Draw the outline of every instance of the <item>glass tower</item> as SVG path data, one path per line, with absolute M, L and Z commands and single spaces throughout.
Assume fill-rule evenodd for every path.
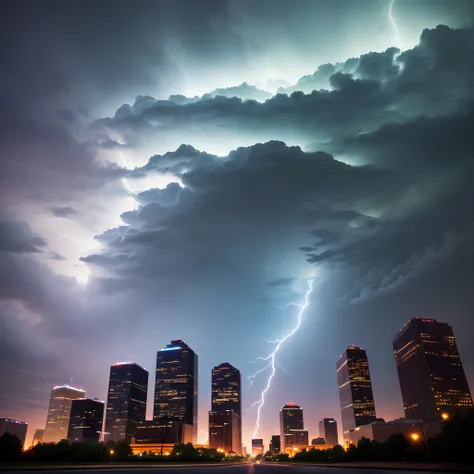
M 169 420 L 178 421 L 193 426 L 193 442 L 197 442 L 197 413 L 198 391 L 198 357 L 192 349 L 181 340 L 175 340 L 157 353 L 154 410 L 154 420 Z
M 99 442 L 102 429 L 104 410 L 104 403 L 98 400 L 86 399 L 78 399 L 72 401 L 70 418 L 68 436 L 68 440 L 72 442 Z
M 112 365 L 110 371 L 106 418 L 106 439 L 117 441 L 126 439 L 135 434 L 136 426 L 145 421 L 148 380 L 148 371 L 137 364 L 132 362 L 120 362 Z
M 45 430 L 43 438 L 43 442 L 58 442 L 63 439 L 67 439 L 69 424 L 72 400 L 83 398 L 85 397 L 85 391 L 81 389 L 76 388 L 66 385 L 56 386 L 52 389 L 50 399 Z
M 393 346 L 406 417 L 426 421 L 433 419 L 457 409 L 473 406 L 473 402 L 452 329 L 448 324 L 439 322 L 433 319 L 422 319 L 416 318 L 409 321 L 400 331 L 395 338 Z
M 334 446 L 339 444 L 338 437 L 337 423 L 335 419 L 331 418 L 325 418 L 319 422 L 319 436 L 325 440 L 325 444 Z
M 242 454 L 241 399 L 241 375 L 240 371 L 227 362 L 213 368 L 212 373 L 212 397 L 211 401 L 212 409 L 209 413 L 209 447 L 217 449 L 222 449 L 226 452 L 234 452 L 238 454 Z
M 293 433 L 304 430 L 303 413 L 303 409 L 295 403 L 291 402 L 285 405 L 280 411 L 280 444 L 281 452 L 285 453 L 285 449 L 294 444 Z
M 366 351 L 358 347 L 351 346 L 341 355 L 337 365 L 337 371 L 344 439 L 347 440 L 349 431 L 353 430 L 357 427 L 372 423 L 376 420 L 376 414 L 368 361 Z

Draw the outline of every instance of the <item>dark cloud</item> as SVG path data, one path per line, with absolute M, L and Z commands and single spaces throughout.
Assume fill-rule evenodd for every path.
M 279 279 L 268 282 L 270 283 L 267 284 L 271 287 L 286 287 L 290 285 L 291 283 L 295 281 L 295 278 L 281 278 Z
M 34 253 L 43 252 L 42 248 L 47 245 L 46 241 L 39 236 L 34 234 L 29 226 L 25 223 L 20 221 L 4 219 L 0 219 L 0 252 L 23 253 Z
M 67 218 L 75 215 L 79 213 L 74 209 L 72 207 L 66 206 L 56 206 L 58 207 L 53 207 L 51 210 L 52 212 L 55 217 L 66 218 Z

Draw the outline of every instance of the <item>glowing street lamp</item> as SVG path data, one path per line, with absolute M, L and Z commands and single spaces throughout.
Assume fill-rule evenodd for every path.
M 442 413 L 441 416 L 441 418 L 445 421 L 449 420 L 449 414 L 447 413 Z
M 420 435 L 416 433 L 413 433 L 411 436 L 411 437 L 414 441 L 418 441 L 420 439 Z

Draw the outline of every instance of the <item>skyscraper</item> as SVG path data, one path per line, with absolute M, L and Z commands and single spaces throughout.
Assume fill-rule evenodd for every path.
M 281 449 L 280 435 L 272 435 L 270 443 L 270 450 L 271 454 L 275 455 L 280 453 Z
M 106 418 L 106 439 L 117 441 L 128 438 L 134 434 L 137 424 L 145 422 L 148 379 L 148 371 L 137 364 L 133 362 L 120 362 L 112 365 L 110 371 Z
M 395 338 L 393 345 L 405 412 L 407 418 L 425 421 L 439 417 L 445 412 L 449 413 L 456 409 L 473 406 L 473 402 L 468 384 L 461 361 L 452 329 L 448 324 L 439 322 L 433 319 L 422 319 L 416 318 L 409 321 L 400 331 Z
M 218 366 L 214 367 L 212 371 L 212 411 L 221 412 L 227 410 L 233 410 L 237 415 L 241 416 L 241 375 L 240 371 L 228 363 L 223 363 Z
M 337 366 L 338 381 L 341 409 L 344 440 L 348 440 L 348 433 L 357 427 L 368 424 L 376 420 L 376 414 L 371 382 L 369 366 L 366 351 L 358 347 L 350 346 L 340 357 Z
M 319 436 L 325 440 L 325 444 L 330 445 L 334 445 L 332 446 L 338 445 L 338 436 L 337 423 L 335 419 L 331 418 L 325 418 L 319 422 Z
M 280 411 L 280 442 L 281 452 L 284 453 L 286 449 L 290 447 L 294 444 L 293 433 L 296 431 L 304 430 L 303 413 L 303 409 L 293 402 L 288 402 Z
M 72 442 L 99 442 L 100 434 L 102 430 L 104 410 L 104 403 L 98 400 L 86 399 L 78 399 L 72 401 L 69 425 L 68 434 L 68 440 Z
M 52 389 L 50 399 L 45 430 L 43 440 L 45 442 L 58 442 L 63 439 L 67 439 L 72 400 L 84 398 L 85 394 L 85 390 L 76 388 L 66 385 L 56 386 Z
M 154 407 L 154 420 L 169 420 L 180 421 L 193 427 L 193 443 L 197 441 L 197 412 L 198 390 L 198 357 L 191 348 L 181 340 L 175 340 L 157 353 L 155 392 Z
M 217 449 L 222 449 L 226 452 L 234 452 L 238 454 L 242 454 L 241 391 L 241 376 L 240 371 L 227 362 L 213 368 L 212 373 L 212 396 L 211 403 L 212 409 L 209 413 L 209 447 Z

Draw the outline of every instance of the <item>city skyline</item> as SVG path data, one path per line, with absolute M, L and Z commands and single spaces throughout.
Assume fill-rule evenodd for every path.
M 54 386 L 51 391 L 45 429 L 36 428 L 33 440 L 39 434 L 45 442 L 58 441 L 59 432 L 66 432 L 64 439 L 76 440 L 100 438 L 98 433 L 104 432 L 106 439 L 121 440 L 136 436 L 135 427 L 143 423 L 146 429 L 148 422 L 170 422 L 194 419 L 186 413 L 186 402 L 182 409 L 177 406 L 177 416 L 155 416 L 158 386 L 167 390 L 168 385 L 156 384 L 161 378 L 169 379 L 171 373 L 184 376 L 191 370 L 194 375 L 198 373 L 198 355 L 182 340 L 173 340 L 167 346 L 157 352 L 157 378 L 148 380 L 148 371 L 134 362 L 115 362 L 110 368 L 108 403 L 86 397 L 86 389 L 63 385 Z M 353 345 L 347 348 L 338 359 L 336 366 L 339 389 L 339 401 L 340 413 L 334 417 L 325 417 L 317 423 L 317 429 L 306 430 L 302 408 L 294 402 L 287 402 L 279 413 L 279 443 L 282 450 L 291 446 L 304 446 L 312 444 L 308 440 L 325 440 L 325 444 L 331 445 L 331 441 L 338 438 L 341 444 L 348 442 L 350 438 L 345 430 L 345 425 L 353 432 L 374 422 L 383 423 L 383 417 L 376 415 L 367 354 L 365 350 Z M 228 423 L 233 427 L 226 436 L 232 436 L 230 444 L 241 448 L 228 450 L 238 453 L 246 443 L 235 439 L 241 439 L 242 418 L 237 413 L 242 413 L 241 400 L 241 373 L 232 364 L 225 362 L 212 368 L 211 408 L 208 419 L 209 435 L 211 435 L 211 420 L 217 427 Z M 407 361 L 416 347 L 424 347 L 414 345 L 420 337 L 420 344 L 429 342 L 428 349 L 432 351 L 435 343 L 440 345 L 439 352 L 431 352 L 434 361 L 445 353 L 449 355 L 448 362 L 460 367 L 460 375 L 465 376 L 452 328 L 446 323 L 427 318 L 411 318 L 398 332 L 393 340 L 395 362 Z M 452 397 L 431 416 L 410 416 L 414 413 L 408 409 L 399 419 L 410 421 L 431 421 L 448 416 L 458 407 L 473 406 L 468 380 L 461 379 L 438 380 L 445 391 L 458 384 L 461 391 L 456 397 Z M 364 401 L 360 415 L 351 415 L 344 425 L 344 408 L 349 391 L 355 396 L 370 399 L 368 404 Z M 127 381 L 131 381 L 130 387 L 135 390 L 130 407 L 134 415 L 118 415 L 126 397 L 130 397 L 121 388 L 129 389 Z M 122 435 L 116 435 L 117 427 L 112 428 L 114 416 L 125 416 Z M 153 418 L 146 417 L 151 407 L 145 402 L 149 386 L 155 387 L 152 406 Z M 403 371 L 398 374 L 402 399 L 409 394 L 407 382 L 402 376 Z M 84 426 L 85 420 L 98 428 L 74 431 L 74 425 Z M 140 391 L 146 396 L 140 407 L 133 408 Z M 199 443 L 194 433 L 203 431 L 199 424 L 191 424 L 192 436 Z M 196 402 L 194 376 L 189 379 L 192 392 L 191 400 Z M 435 369 L 433 365 L 430 369 L 437 375 L 448 374 L 444 369 Z M 102 418 L 92 414 L 102 406 Z M 132 428 L 126 428 L 132 420 L 129 416 L 137 417 Z M 12 422 L 23 424 L 27 427 L 29 422 L 14 420 Z M 271 435 L 268 440 L 270 447 L 275 435 Z M 88 415 L 83 415 L 86 406 L 90 410 Z M 398 418 L 394 418 L 386 421 L 397 423 Z M 341 421 L 341 430 L 339 433 L 337 420 Z M 216 439 L 224 439 L 221 432 Z M 31 444 L 27 437 L 25 446 Z M 175 356 L 182 349 L 183 355 Z M 77 404 L 73 411 L 74 400 Z M 467 388 L 467 392 L 460 393 Z M 77 421 L 73 422 L 73 415 Z
M 471 394 L 474 380 L 473 293 L 474 270 L 472 204 L 474 89 L 474 2 L 470 0 L 378 0 L 368 9 L 364 1 L 214 0 L 173 2 L 105 0 L 85 6 L 83 2 L 9 0 L 0 4 L 0 16 L 8 19 L 0 80 L 0 301 L 0 417 L 28 422 L 28 444 L 35 430 L 44 428 L 51 388 L 62 383 L 86 388 L 86 397 L 107 401 L 110 365 L 129 360 L 150 372 L 141 402 L 147 420 L 153 419 L 157 352 L 179 338 L 200 357 L 193 397 L 200 400 L 193 412 L 198 442 L 206 442 L 212 395 L 212 368 L 226 360 L 241 372 L 243 441 L 249 451 L 252 437 L 267 440 L 279 432 L 279 409 L 292 400 L 303 408 L 309 439 L 317 437 L 319 420 L 333 416 L 343 434 L 335 362 L 348 346 L 362 347 L 367 353 L 377 416 L 391 421 L 405 415 L 393 345 L 394 336 L 412 318 L 435 319 L 452 327 Z M 464 394 L 462 404 L 469 404 L 466 387 L 443 389 L 444 370 L 431 382 L 439 387 L 439 397 Z M 447 338 L 438 346 L 455 350 Z

